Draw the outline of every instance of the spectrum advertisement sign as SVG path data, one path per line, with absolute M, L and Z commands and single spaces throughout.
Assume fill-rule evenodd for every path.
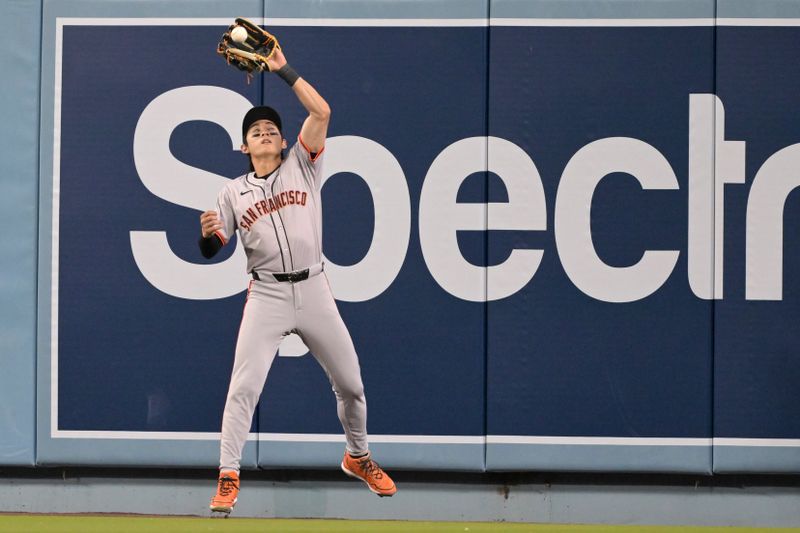
M 330 281 L 360 357 L 369 410 L 369 431 L 378 443 L 413 446 L 437 444 L 489 446 L 489 453 L 457 464 L 437 459 L 425 467 L 710 471 L 713 438 L 799 439 L 800 415 L 787 376 L 800 373 L 793 325 L 800 314 L 800 257 L 792 192 L 800 182 L 800 122 L 792 120 L 800 74 L 779 62 L 761 62 L 763 47 L 788 52 L 796 29 L 718 28 L 718 41 L 735 47 L 736 59 L 721 44 L 714 56 L 713 26 L 641 27 L 491 27 L 469 25 L 434 27 L 276 27 L 290 62 L 328 100 L 333 111 L 325 159 L 323 247 Z M 218 25 L 107 25 L 101 22 L 62 25 L 56 112 L 59 117 L 53 252 L 58 284 L 52 318 L 58 339 L 51 383 L 55 421 L 51 435 L 214 439 L 219 428 L 247 280 L 243 250 L 235 239 L 210 263 L 197 250 L 199 212 L 211 207 L 221 186 L 247 169 L 239 151 L 241 117 L 251 105 L 265 103 L 282 111 L 287 138 L 293 142 L 305 115 L 290 90 L 275 78 L 246 85 L 241 75 L 212 54 L 195 53 L 219 37 Z M 253 428 L 260 437 L 307 442 L 341 433 L 328 380 L 298 337 L 290 336 L 272 367 Z M 404 49 L 426 49 L 426 60 L 399 74 Z M 165 45 L 183 58 L 179 65 L 153 65 L 152 59 Z M 104 42 L 90 67 L 82 58 L 84 42 Z M 593 446 L 623 449 L 618 455 L 582 457 Z M 641 458 L 633 449 L 682 451 Z M 316 45 L 321 39 L 339 43 L 334 51 Z M 546 445 L 546 461 L 531 454 Z M 124 70 L 111 59 L 126 56 Z

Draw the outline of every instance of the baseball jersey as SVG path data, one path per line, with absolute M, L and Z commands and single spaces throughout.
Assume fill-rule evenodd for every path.
M 224 245 L 237 229 L 247 257 L 247 272 L 289 272 L 307 268 L 322 261 L 321 200 L 320 190 L 322 158 L 323 150 L 312 155 L 298 135 L 298 141 L 289 150 L 281 165 L 265 178 L 257 178 L 255 173 L 251 172 L 230 181 L 220 192 L 217 199 L 216 210 L 223 228 L 215 233 Z

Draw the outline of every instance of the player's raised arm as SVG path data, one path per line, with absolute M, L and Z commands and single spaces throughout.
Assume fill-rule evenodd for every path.
M 279 48 L 267 62 L 271 71 L 275 73 L 289 84 L 303 106 L 308 111 L 309 115 L 305 120 L 300 133 L 303 143 L 310 152 L 319 153 L 323 149 L 331 112 L 329 105 L 315 89 L 312 85 L 298 75 L 289 65 L 282 52 Z

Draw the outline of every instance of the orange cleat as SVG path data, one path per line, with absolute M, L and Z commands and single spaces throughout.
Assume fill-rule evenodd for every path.
M 350 456 L 349 452 L 345 452 L 341 467 L 344 472 L 350 476 L 364 481 L 372 492 L 382 497 L 394 495 L 397 491 L 396 486 L 392 479 L 384 472 L 376 462 L 372 460 L 369 452 L 366 456 L 360 457 L 354 457 Z
M 211 499 L 210 508 L 212 512 L 218 512 L 227 515 L 231 512 L 238 499 L 239 487 L 239 475 L 234 471 L 220 472 L 217 492 L 215 496 Z

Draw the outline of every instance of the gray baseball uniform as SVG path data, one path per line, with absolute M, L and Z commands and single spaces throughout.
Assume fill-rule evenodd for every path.
M 333 387 L 337 402 L 337 413 L 344 429 L 348 451 L 357 454 L 367 451 L 366 405 L 358 360 L 351 338 L 338 312 L 322 263 L 321 196 L 320 192 L 322 151 L 312 157 L 299 136 L 281 165 L 266 178 L 256 178 L 252 172 L 230 181 L 218 195 L 216 209 L 223 227 L 216 234 L 224 245 L 237 229 L 247 257 L 247 270 L 254 278 L 249 287 L 236 347 L 234 364 L 222 422 L 220 469 L 238 471 L 242 451 L 262 389 L 282 338 L 291 333 L 298 333 L 325 371 Z

